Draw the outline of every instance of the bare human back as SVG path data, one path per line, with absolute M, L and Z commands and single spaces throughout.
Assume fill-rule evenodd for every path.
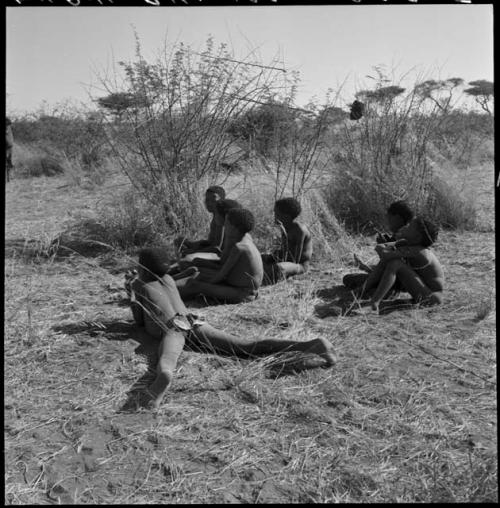
M 300 203 L 294 198 L 284 198 L 276 201 L 274 209 L 275 221 L 281 229 L 281 244 L 279 249 L 270 255 L 264 255 L 262 258 L 264 262 L 265 279 L 267 283 L 273 283 L 288 277 L 305 273 L 308 269 L 312 254 L 312 240 L 311 235 L 307 227 L 298 220 L 301 210 Z

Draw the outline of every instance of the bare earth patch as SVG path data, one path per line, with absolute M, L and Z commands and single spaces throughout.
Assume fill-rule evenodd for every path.
M 440 308 L 403 308 L 381 316 L 341 315 L 341 276 L 355 268 L 336 264 L 317 264 L 308 275 L 261 290 L 259 299 L 249 304 L 198 308 L 215 325 L 251 338 L 278 337 L 302 340 L 323 336 L 332 342 L 340 361 L 334 368 L 292 372 L 277 357 L 248 361 L 186 351 L 182 355 L 173 385 L 158 413 L 137 409 L 142 389 L 151 382 L 157 346 L 133 340 L 120 270 L 130 261 L 125 256 L 102 253 L 63 257 L 46 256 L 46 247 L 76 209 L 92 208 L 101 195 L 73 187 L 57 189 L 63 183 L 60 177 L 13 181 L 7 191 L 5 286 L 5 504 L 237 503 L 368 502 L 497 502 L 497 455 L 494 233 L 442 233 L 436 251 L 446 270 L 447 297 Z M 370 241 L 359 240 L 361 255 L 368 259 L 373 253 Z

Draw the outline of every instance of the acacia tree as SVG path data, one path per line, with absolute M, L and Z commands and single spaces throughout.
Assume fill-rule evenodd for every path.
M 429 101 L 443 113 L 448 111 L 453 108 L 454 104 L 452 101 L 454 95 L 464 82 L 462 78 L 455 77 L 444 80 L 434 80 L 432 79 L 421 82 L 414 87 L 414 91 L 419 98 L 423 101 Z
M 113 92 L 108 95 L 103 97 L 97 98 L 96 101 L 99 107 L 103 111 L 110 114 L 116 122 L 120 122 L 125 112 L 129 109 L 136 107 L 140 108 L 146 106 L 146 99 L 143 97 L 135 95 L 129 92 Z
M 487 113 L 491 116 L 492 112 L 488 104 L 493 101 L 494 91 L 493 83 L 489 81 L 485 80 L 476 80 L 467 83 L 472 87 L 464 90 L 465 93 L 473 97 L 478 105 Z

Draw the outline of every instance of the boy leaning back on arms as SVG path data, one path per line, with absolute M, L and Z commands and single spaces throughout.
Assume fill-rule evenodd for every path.
M 140 333 L 144 333 L 147 339 L 160 340 L 156 378 L 148 390 L 150 398 L 149 405 L 155 409 L 159 406 L 165 393 L 172 381 L 177 362 L 186 342 L 191 346 L 199 350 L 226 355 L 232 355 L 248 358 L 292 351 L 314 353 L 323 358 L 329 367 L 336 362 L 331 343 L 322 338 L 301 342 L 289 340 L 267 339 L 256 341 L 249 341 L 215 328 L 197 316 L 189 313 L 180 296 L 174 281 L 166 272 L 168 264 L 168 258 L 162 249 L 143 249 L 139 255 L 138 275 L 130 274 L 126 276 L 125 288 L 130 296 L 130 304 L 134 319 Z

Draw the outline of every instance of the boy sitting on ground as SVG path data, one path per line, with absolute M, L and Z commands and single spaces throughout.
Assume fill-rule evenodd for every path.
M 216 224 L 222 228 L 221 244 L 218 248 L 213 248 L 212 253 L 207 255 L 207 252 L 196 252 L 186 256 L 169 268 L 168 272 L 175 280 L 183 278 L 192 273 L 185 274 L 185 270 L 193 266 L 199 266 L 203 267 L 207 266 L 210 268 L 216 269 L 220 267 L 220 260 L 224 247 L 224 224 L 226 215 L 229 210 L 233 208 L 243 208 L 237 201 L 229 199 L 221 199 L 216 202 L 214 210 L 214 219 Z
M 206 190 L 205 197 L 205 206 L 208 212 L 212 214 L 212 218 L 210 223 L 208 239 L 194 241 L 181 237 L 177 238 L 174 243 L 183 258 L 190 261 L 195 256 L 201 256 L 207 259 L 218 259 L 223 239 L 223 224 L 218 223 L 215 216 L 215 206 L 218 201 L 225 198 L 225 190 L 219 186 L 211 186 Z
M 225 242 L 224 251 L 219 263 L 215 263 L 205 260 L 199 260 L 198 266 L 189 268 L 189 276 L 176 281 L 181 296 L 184 300 L 199 295 L 230 303 L 238 303 L 251 301 L 256 298 L 263 279 L 263 268 L 261 256 L 249 233 L 254 228 L 254 218 L 250 211 L 242 208 L 233 208 L 228 211 L 225 220 Z
M 311 235 L 307 227 L 298 221 L 298 217 L 301 212 L 301 206 L 297 199 L 291 198 L 284 198 L 276 201 L 274 209 L 275 221 L 279 226 L 281 230 L 281 247 L 271 254 L 262 255 L 262 259 L 264 267 L 264 281 L 271 284 L 288 277 L 304 273 L 308 270 L 312 254 L 312 242 Z
M 430 248 L 436 241 L 438 234 L 437 226 L 421 217 L 416 217 L 398 231 L 396 242 L 378 244 L 375 249 L 383 264 L 383 271 L 380 278 L 373 270 L 364 285 L 364 291 L 377 287 L 370 301 L 372 310 L 378 312 L 380 303 L 387 293 L 393 286 L 396 280 L 399 280 L 403 289 L 411 294 L 414 303 L 420 303 L 428 305 L 442 304 L 444 283 L 444 275 L 442 267 L 435 254 Z
M 125 287 L 130 297 L 130 304 L 134 319 L 139 328 L 138 332 L 144 334 L 148 338 L 160 340 L 156 379 L 149 388 L 150 405 L 156 409 L 160 404 L 165 392 L 171 383 L 178 359 L 186 343 L 190 346 L 203 351 L 249 358 L 253 356 L 264 355 L 293 351 L 316 353 L 324 359 L 328 365 L 333 365 L 336 361 L 331 344 L 325 339 L 315 339 L 305 342 L 286 340 L 267 339 L 259 341 L 248 341 L 213 327 L 203 320 L 189 313 L 181 299 L 173 279 L 166 272 L 168 259 L 162 249 L 143 249 L 139 255 L 138 275 L 127 275 Z
M 376 240 L 377 244 L 397 241 L 395 236 L 400 229 L 412 220 L 414 213 L 405 201 L 397 201 L 390 204 L 387 210 L 386 220 L 389 227 L 390 233 L 378 233 Z M 381 261 L 376 265 L 369 266 L 364 263 L 354 254 L 355 261 L 360 269 L 367 273 L 346 274 L 343 279 L 343 285 L 349 289 L 359 290 L 366 281 L 369 274 L 375 270 L 380 277 L 383 272 L 383 262 Z M 397 282 L 394 290 L 397 294 L 401 289 Z

